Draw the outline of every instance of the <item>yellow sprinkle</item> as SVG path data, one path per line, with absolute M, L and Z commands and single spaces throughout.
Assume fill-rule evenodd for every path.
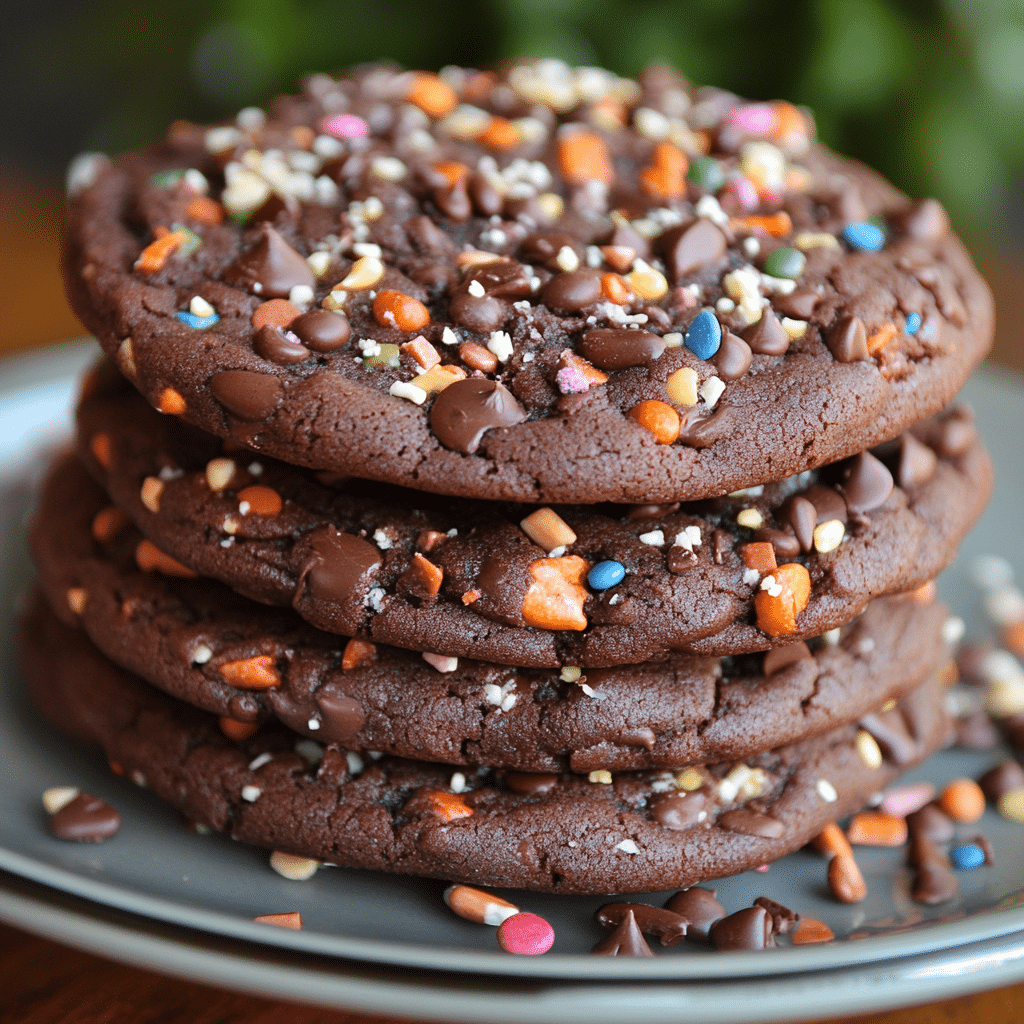
M 676 782 L 680 789 L 689 792 L 693 792 L 703 787 L 704 779 L 700 772 L 693 768 L 688 768 L 676 775 Z
M 751 508 L 742 510 L 737 516 L 736 519 L 738 525 L 751 529 L 759 529 L 763 524 L 763 517 L 757 509 Z
M 698 396 L 697 392 L 698 376 L 696 370 L 691 367 L 683 367 L 670 374 L 666 382 L 666 391 L 670 401 L 675 405 L 693 406 L 697 404 Z
M 613 779 L 611 771 L 605 770 L 597 770 L 589 773 L 588 780 L 591 783 L 608 785 L 612 784 Z

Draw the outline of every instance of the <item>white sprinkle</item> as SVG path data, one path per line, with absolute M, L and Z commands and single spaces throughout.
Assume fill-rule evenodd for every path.
M 241 515 L 247 515 L 251 508 L 250 502 L 246 501 L 240 502 L 238 508 Z
M 68 198 L 73 198 L 94 184 L 101 170 L 110 165 L 110 159 L 104 154 L 96 152 L 85 152 L 76 156 L 69 165 L 66 176 L 66 190 Z
M 407 173 L 407 167 L 399 158 L 388 156 L 375 156 L 371 162 L 371 172 L 377 177 L 390 182 L 397 182 L 403 180 Z
M 607 699 L 608 695 L 602 691 L 596 690 L 586 683 L 581 683 L 580 687 L 584 694 L 596 700 L 601 701 Z
M 638 538 L 643 544 L 653 546 L 663 546 L 666 542 L 664 533 L 660 528 L 640 535 Z
M 547 557 L 552 558 L 558 558 L 563 556 L 568 548 L 564 545 L 560 545 L 547 552 Z
M 140 770 L 136 769 L 131 774 L 131 781 L 140 788 L 147 788 L 147 780 L 145 774 Z
M 273 760 L 273 755 L 269 752 L 265 752 L 254 759 L 248 766 L 250 771 L 254 771 Z
M 201 296 L 197 295 L 190 300 L 190 312 L 197 317 L 207 318 L 213 316 L 215 312 L 214 307 Z
M 767 592 L 770 596 L 775 597 L 781 596 L 782 588 L 773 575 L 768 575 L 762 580 L 760 589 Z
M 709 219 L 714 223 L 721 225 L 727 224 L 729 219 L 728 215 L 723 211 L 717 199 L 713 196 L 709 195 L 704 195 L 697 203 L 695 207 L 695 212 L 698 217 Z
M 326 272 L 330 264 L 332 258 L 330 252 L 321 251 L 317 251 L 310 254 L 307 258 L 307 262 L 316 277 L 322 277 Z
M 483 285 L 478 280 L 474 279 L 469 284 L 467 290 L 470 295 L 474 297 L 481 298 L 485 297 L 486 291 Z
M 249 473 L 255 476 L 260 476 L 263 472 L 263 467 L 261 463 L 254 461 L 249 464 L 247 468 Z
M 617 851 L 628 854 L 635 855 L 641 853 L 640 849 L 634 840 L 630 839 L 624 839 L 613 848 Z
M 262 108 L 251 106 L 242 109 L 237 114 L 235 119 L 238 126 L 244 130 L 249 131 L 255 131 L 263 127 L 266 121 L 266 116 Z
M 459 794 L 466 792 L 468 788 L 465 775 L 461 772 L 457 772 L 452 775 L 450 782 L 449 788 L 452 793 Z
M 242 136 L 238 129 L 233 126 L 220 126 L 208 130 L 204 137 L 204 144 L 207 151 L 211 153 L 220 153 L 232 149 L 242 141 Z
M 442 333 L 442 343 L 446 345 L 457 345 L 459 342 L 459 338 L 451 328 L 447 326 L 445 326 Z
M 1001 556 L 989 555 L 982 555 L 972 561 L 970 571 L 973 580 L 980 588 L 988 590 L 995 590 L 1012 584 L 1014 577 L 1014 571 L 1009 561 Z
M 458 666 L 458 657 L 440 655 L 432 652 L 422 652 L 422 658 L 439 672 L 444 673 L 454 672 Z
M 683 334 L 678 332 L 672 332 L 667 334 L 663 335 L 663 340 L 667 348 L 677 348 L 682 346 L 683 342 Z
M 586 248 L 586 259 L 587 265 L 593 269 L 599 269 L 602 265 L 604 261 L 603 255 L 599 247 L 595 245 L 588 245 Z
M 500 330 L 491 332 L 487 346 L 488 350 L 492 352 L 501 363 L 507 362 L 511 357 L 513 353 L 513 345 L 509 334 Z
M 321 724 L 319 720 L 315 717 L 311 717 L 307 722 L 307 729 L 310 731 L 317 731 L 321 728 Z
M 383 252 L 380 246 L 374 243 L 360 242 L 356 242 L 351 246 L 351 250 L 357 257 L 372 257 L 378 260 L 382 258 Z
M 760 252 L 761 246 L 760 242 L 755 236 L 749 236 L 743 239 L 742 246 L 744 253 L 751 259 Z
M 760 578 L 760 574 L 757 569 L 747 568 L 744 573 L 742 579 L 743 583 L 750 586 L 753 586 L 757 584 Z
M 722 296 L 716 301 L 715 306 L 717 312 L 724 314 L 732 312 L 735 308 L 735 302 L 730 298 L 726 296 Z
M 260 797 L 263 791 L 258 787 L 254 785 L 245 785 L 241 791 L 241 797 L 246 801 L 252 803 L 256 802 Z
M 386 595 L 386 591 L 382 588 L 372 588 L 368 591 L 366 599 L 366 604 L 373 609 L 374 612 L 379 613 L 382 611 L 384 599 Z
M 700 395 L 709 408 L 713 408 L 721 397 L 725 390 L 725 384 L 720 378 L 713 376 L 706 380 L 700 389 Z
M 837 646 L 841 638 L 841 629 L 837 627 L 827 631 L 821 635 L 822 642 L 830 646 Z
M 950 645 L 954 645 L 964 638 L 966 627 L 964 620 L 955 616 L 951 616 L 944 622 L 942 633 L 944 642 Z
M 393 545 L 393 540 L 383 529 L 379 528 L 373 533 L 373 540 L 381 550 L 389 550 Z
M 819 779 L 816 784 L 816 789 L 819 795 L 825 802 L 830 803 L 836 802 L 838 798 L 838 794 L 834 786 L 828 781 L 824 779 Z
M 309 285 L 299 285 L 292 287 L 289 293 L 289 301 L 294 305 L 302 307 L 311 304 L 314 298 L 314 294 L 313 290 Z
M 1024 620 L 1024 595 L 1013 583 L 988 592 L 984 601 L 986 613 L 995 624 L 1001 626 L 1008 626 L 1013 625 Z
M 307 738 L 303 738 L 296 741 L 294 748 L 295 752 L 308 763 L 313 765 L 318 764 L 322 759 L 325 748 L 317 742 Z
M 579 259 L 575 252 L 571 247 L 566 245 L 561 247 L 556 256 L 555 262 L 561 271 L 568 273 L 574 272 L 579 269 Z
M 42 793 L 42 802 L 45 809 L 51 815 L 56 813 L 66 806 L 79 796 L 80 791 L 77 787 L 50 787 Z
M 200 643 L 194 649 L 192 653 L 191 660 L 192 664 L 201 665 L 209 662 L 213 655 L 212 651 L 206 644 Z
M 391 386 L 388 393 L 395 397 L 407 400 L 417 405 L 422 405 L 426 400 L 427 396 L 427 392 L 418 386 L 410 382 L 396 381 Z
M 358 753 L 351 751 L 346 751 L 346 759 L 349 773 L 353 776 L 356 776 L 364 770 L 365 765 L 363 760 Z
M 222 539 L 219 543 L 222 548 L 229 548 L 234 545 L 235 541 L 235 537 L 229 537 Z

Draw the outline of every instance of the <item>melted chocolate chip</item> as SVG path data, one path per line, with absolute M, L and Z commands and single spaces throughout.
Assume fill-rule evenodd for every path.
M 821 484 L 812 484 L 802 492 L 802 496 L 811 502 L 815 509 L 818 523 L 836 520 L 846 522 L 848 518 L 848 510 L 847 503 L 844 499 L 834 488 Z
M 763 672 L 766 677 L 771 676 L 801 661 L 812 658 L 811 652 L 807 644 L 801 640 L 790 644 L 770 650 L 764 655 L 763 666 Z
M 449 306 L 449 313 L 455 323 L 464 328 L 478 334 L 487 334 L 500 328 L 504 323 L 508 314 L 508 308 L 505 302 L 491 295 L 474 296 L 465 291 L 454 295 Z
M 314 310 L 298 317 L 290 324 L 290 330 L 307 346 L 315 352 L 329 352 L 344 346 L 350 338 L 351 330 L 348 319 L 342 314 L 328 310 Z
M 587 331 L 583 336 L 579 349 L 580 354 L 600 369 L 615 370 L 646 364 L 660 357 L 665 348 L 664 339 L 659 336 L 639 330 L 598 328 Z
M 748 808 L 737 808 L 721 815 L 717 820 L 717 824 L 728 831 L 740 834 L 758 836 L 768 838 L 779 838 L 786 832 L 783 823 L 769 816 Z
M 556 274 L 544 287 L 541 294 L 542 302 L 554 311 L 565 313 L 575 313 L 601 299 L 602 291 L 600 274 L 592 270 L 579 270 L 568 273 Z
M 261 357 L 282 365 L 289 365 L 304 361 L 312 354 L 308 348 L 289 337 L 287 333 L 280 328 L 268 325 L 263 327 L 257 332 L 254 343 L 254 349 Z
M 332 601 L 356 602 L 361 606 L 370 580 L 383 561 L 376 547 L 363 539 L 325 526 L 309 536 L 311 554 L 302 570 L 296 590 L 296 601 L 301 597 L 305 585 L 312 597 Z
M 754 899 L 754 906 L 761 906 L 771 915 L 774 934 L 787 934 L 792 930 L 799 918 L 798 914 L 781 904 L 767 897 L 762 896 Z
M 264 298 L 276 297 L 287 298 L 293 287 L 305 285 L 312 288 L 315 284 L 315 277 L 305 258 L 288 244 L 282 236 L 268 224 L 264 223 L 257 241 L 253 247 L 238 257 L 225 271 L 224 278 L 230 283 L 242 285 Z
M 531 293 L 531 283 L 524 266 L 516 260 L 509 258 L 503 258 L 492 263 L 475 268 L 468 279 L 477 281 L 488 295 L 514 300 L 527 298 Z
M 665 908 L 685 918 L 689 922 L 688 937 L 708 938 L 711 927 L 726 916 L 726 910 L 717 899 L 715 891 L 695 886 L 673 895 L 665 904 Z
M 243 420 L 253 422 L 264 420 L 273 414 L 283 399 L 283 390 L 277 378 L 268 374 L 244 370 L 226 370 L 215 374 L 210 378 L 209 385 L 214 395 L 227 410 Z
M 868 452 L 862 452 L 851 460 L 843 470 L 843 491 L 849 511 L 853 513 L 865 513 L 881 506 L 887 500 L 893 489 L 894 483 L 892 475 L 881 461 Z
M 49 824 L 52 834 L 59 839 L 81 842 L 100 842 L 112 836 L 118 831 L 120 824 L 120 816 L 113 807 L 91 794 L 83 792 L 51 816 Z
M 672 228 L 659 237 L 658 245 L 673 283 L 678 283 L 681 279 L 723 259 L 727 249 L 727 239 L 721 230 L 707 218 L 701 218 L 690 224 Z
M 914 877 L 911 888 L 911 896 L 914 901 L 931 905 L 947 902 L 955 896 L 960 883 L 950 868 L 948 860 L 938 849 L 930 837 L 917 829 L 911 822 L 912 814 L 908 820 L 910 831 L 910 843 L 907 856 L 908 862 L 914 869 Z
M 593 953 L 597 955 L 611 956 L 652 957 L 653 953 L 644 939 L 635 919 L 633 911 L 629 910 L 625 914 L 620 922 L 608 936 L 594 947 Z
M 326 740 L 335 741 L 343 741 L 355 735 L 365 723 L 366 715 L 361 705 L 355 700 L 338 692 L 328 684 L 320 689 L 315 698 L 322 715 L 321 733 Z
M 559 784 L 559 775 L 551 773 L 531 773 L 510 771 L 505 776 L 504 781 L 510 790 L 525 796 L 538 796 L 550 792 Z
M 632 914 L 641 933 L 658 938 L 663 946 L 677 945 L 686 936 L 690 921 L 681 915 L 669 910 L 644 904 L 620 903 L 612 903 L 601 907 L 595 914 L 596 920 L 605 928 L 614 928 L 620 925 L 628 913 Z
M 835 359 L 840 362 L 847 363 L 868 360 L 867 337 L 865 326 L 858 316 L 848 315 L 840 317 L 828 331 L 825 338 L 826 344 Z
M 431 428 L 442 445 L 465 454 L 473 454 L 477 449 L 485 432 L 492 428 L 513 426 L 524 421 L 527 415 L 514 396 L 500 383 L 482 378 L 468 378 L 451 384 L 440 393 L 431 408 L 430 417 Z
M 776 356 L 785 354 L 790 346 L 789 337 L 778 318 L 770 307 L 766 307 L 758 321 L 741 332 L 742 336 L 746 341 L 753 353 Z
M 653 819 L 665 829 L 680 831 L 685 830 L 707 818 L 706 797 L 700 792 L 678 792 L 666 794 L 661 794 L 653 798 L 650 804 L 650 812 Z
M 716 922 L 710 929 L 710 937 L 717 950 L 756 951 L 774 947 L 772 917 L 763 906 L 754 906 L 734 913 Z
M 772 296 L 772 305 L 782 315 L 799 319 L 806 320 L 810 318 L 819 300 L 818 294 L 812 290 L 799 288 L 787 295 L 778 294 Z
M 720 347 L 711 360 L 722 379 L 729 381 L 738 379 L 746 373 L 752 361 L 752 350 L 749 344 L 740 337 L 725 329 Z

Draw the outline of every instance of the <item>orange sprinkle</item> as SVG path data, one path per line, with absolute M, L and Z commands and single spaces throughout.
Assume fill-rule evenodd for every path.
M 645 193 L 653 198 L 677 198 L 683 195 L 686 187 L 684 175 L 676 173 L 662 167 L 650 166 L 642 169 L 639 174 L 640 181 Z
M 475 812 L 471 809 L 459 795 L 441 791 L 431 791 L 425 795 L 429 810 L 438 816 L 442 821 L 447 822 L 470 816 Z
M 869 354 L 873 356 L 878 355 L 893 338 L 897 335 L 898 331 L 895 325 L 891 323 L 887 323 L 876 332 L 867 338 L 867 346 Z
M 681 425 L 679 415 L 669 404 L 656 400 L 648 400 L 640 403 L 629 410 L 627 416 L 652 433 L 656 442 L 663 445 L 672 444 L 679 436 Z
M 468 166 L 463 163 L 455 161 L 443 161 L 433 165 L 433 169 L 444 175 L 450 187 L 457 184 L 467 176 L 469 172 Z
M 196 196 L 190 200 L 186 206 L 185 214 L 187 219 L 204 224 L 213 225 L 222 223 L 224 218 L 224 211 L 220 203 L 207 196 Z
M 569 185 L 582 185 L 594 180 L 609 184 L 614 178 L 614 171 L 607 145 L 599 135 L 585 131 L 574 131 L 559 138 L 557 142 L 557 156 L 560 172 Z
M 582 558 L 573 555 L 554 558 L 545 558 L 532 562 L 529 567 L 533 581 L 523 602 L 522 615 L 527 624 L 542 629 L 568 629 L 577 631 L 586 629 L 588 624 L 583 607 L 590 593 L 581 585 L 591 565 Z
M 133 266 L 136 270 L 147 276 L 157 272 L 164 266 L 167 260 L 186 240 L 186 236 L 180 232 L 171 232 L 162 229 L 166 232 L 145 247 Z
M 407 332 L 420 330 L 430 322 L 430 314 L 427 308 L 418 300 L 401 292 L 387 289 L 378 292 L 373 303 L 373 311 L 376 319 L 382 326 L 391 326 Z
M 736 223 L 751 230 L 763 232 L 774 238 L 780 238 L 789 235 L 793 229 L 792 221 L 788 213 L 784 211 L 780 211 L 775 214 L 766 216 L 752 215 L 735 219 Z
M 779 567 L 771 573 L 782 592 L 774 596 L 767 590 L 758 590 L 754 600 L 758 627 L 770 636 L 775 637 L 796 633 L 796 619 L 806 607 L 810 596 L 811 584 L 808 570 L 799 563 L 787 563 Z
M 558 369 L 569 368 L 577 370 L 583 374 L 588 383 L 592 386 L 607 383 L 608 375 L 595 367 L 587 360 L 567 348 L 560 355 Z
M 936 598 L 937 590 L 935 581 L 928 581 L 911 593 L 910 597 L 916 603 L 927 605 L 931 604 Z
M 424 370 L 428 370 L 440 363 L 440 356 L 435 347 L 428 342 L 423 336 L 419 336 L 399 346 L 401 352 L 410 354 Z
M 258 515 L 277 516 L 283 508 L 283 501 L 279 494 L 272 488 L 260 485 L 254 485 L 245 488 L 237 494 L 239 502 L 247 502 L 249 506 L 249 512 Z
M 302 929 L 301 913 L 297 912 L 289 912 L 283 913 L 263 915 L 258 916 L 253 919 L 254 923 L 258 923 L 265 924 L 297 931 Z
M 472 589 L 462 594 L 462 603 L 467 606 L 479 600 L 482 595 L 481 591 L 477 589 Z
M 282 681 L 274 665 L 274 658 L 270 655 L 258 655 L 248 658 L 229 662 L 220 666 L 218 670 L 221 676 L 230 684 L 239 688 L 254 689 L 266 689 L 278 687 Z
M 795 945 L 828 942 L 834 940 L 834 934 L 828 926 L 819 920 L 810 918 L 802 918 L 799 922 L 791 937 L 791 942 Z
M 450 112 L 458 104 L 458 98 L 454 91 L 438 75 L 426 73 L 418 73 L 413 76 L 412 84 L 405 98 L 417 106 L 432 118 L 439 118 Z
M 129 522 L 127 515 L 115 506 L 111 506 L 98 512 L 92 521 L 92 535 L 97 542 L 105 544 L 112 540 L 126 528 Z
M 618 305 L 627 305 L 632 298 L 632 292 L 624 280 L 619 274 L 611 273 L 606 273 L 601 275 L 601 287 L 603 296 L 608 300 Z
M 777 567 L 777 562 L 773 545 L 769 542 L 752 542 L 740 546 L 740 555 L 746 567 L 754 569 L 762 573 L 773 572 Z
M 250 738 L 258 731 L 259 722 L 245 722 L 226 717 L 220 717 L 218 721 L 219 727 L 223 735 L 235 742 L 241 742 Z
M 253 313 L 251 320 L 254 329 L 258 331 L 265 326 L 284 328 L 288 327 L 300 314 L 299 308 L 286 299 L 274 298 L 260 304 Z
M 168 415 L 182 415 L 186 410 L 187 406 L 182 396 L 175 390 L 171 388 L 166 388 L 161 394 L 159 403 L 157 407 L 159 412 Z
M 195 578 L 197 574 L 193 571 L 160 550 L 147 539 L 143 539 L 137 546 L 135 554 L 137 565 L 144 572 L 158 571 L 166 575 L 183 578 Z
M 803 115 L 797 107 L 790 103 L 783 101 L 776 101 L 772 106 L 777 119 L 774 137 L 785 140 L 797 136 L 807 134 L 807 126 Z
M 112 444 L 109 435 L 101 433 L 93 436 L 90 442 L 90 451 L 98 464 L 104 469 L 109 469 L 112 457 Z
M 519 145 L 522 141 L 522 134 L 520 130 L 514 123 L 503 117 L 495 116 L 484 131 L 476 138 L 479 143 L 492 149 L 503 150 Z
M 377 655 L 376 645 L 371 642 L 353 637 L 346 644 L 342 657 L 342 669 L 348 671 L 369 663 L 375 660 Z

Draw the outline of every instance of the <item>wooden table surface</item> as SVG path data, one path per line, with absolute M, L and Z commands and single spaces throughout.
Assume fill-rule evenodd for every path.
M 383 1018 L 321 1009 L 241 995 L 158 975 L 84 953 L 0 924 L 0 1023 L 5 1024 L 276 1024 L 388 1024 Z M 52 191 L 0 181 L 0 356 L 83 334 L 83 330 L 64 300 L 58 265 L 62 202 Z M 1018 1024 L 1024 1020 L 1024 983 L 913 1009 L 842 1019 L 848 1024 Z M 979 261 L 995 292 L 1000 313 L 995 359 L 1024 370 L 1024 345 L 1016 321 L 1024 302 L 1024 266 L 1006 259 L 989 259 Z

